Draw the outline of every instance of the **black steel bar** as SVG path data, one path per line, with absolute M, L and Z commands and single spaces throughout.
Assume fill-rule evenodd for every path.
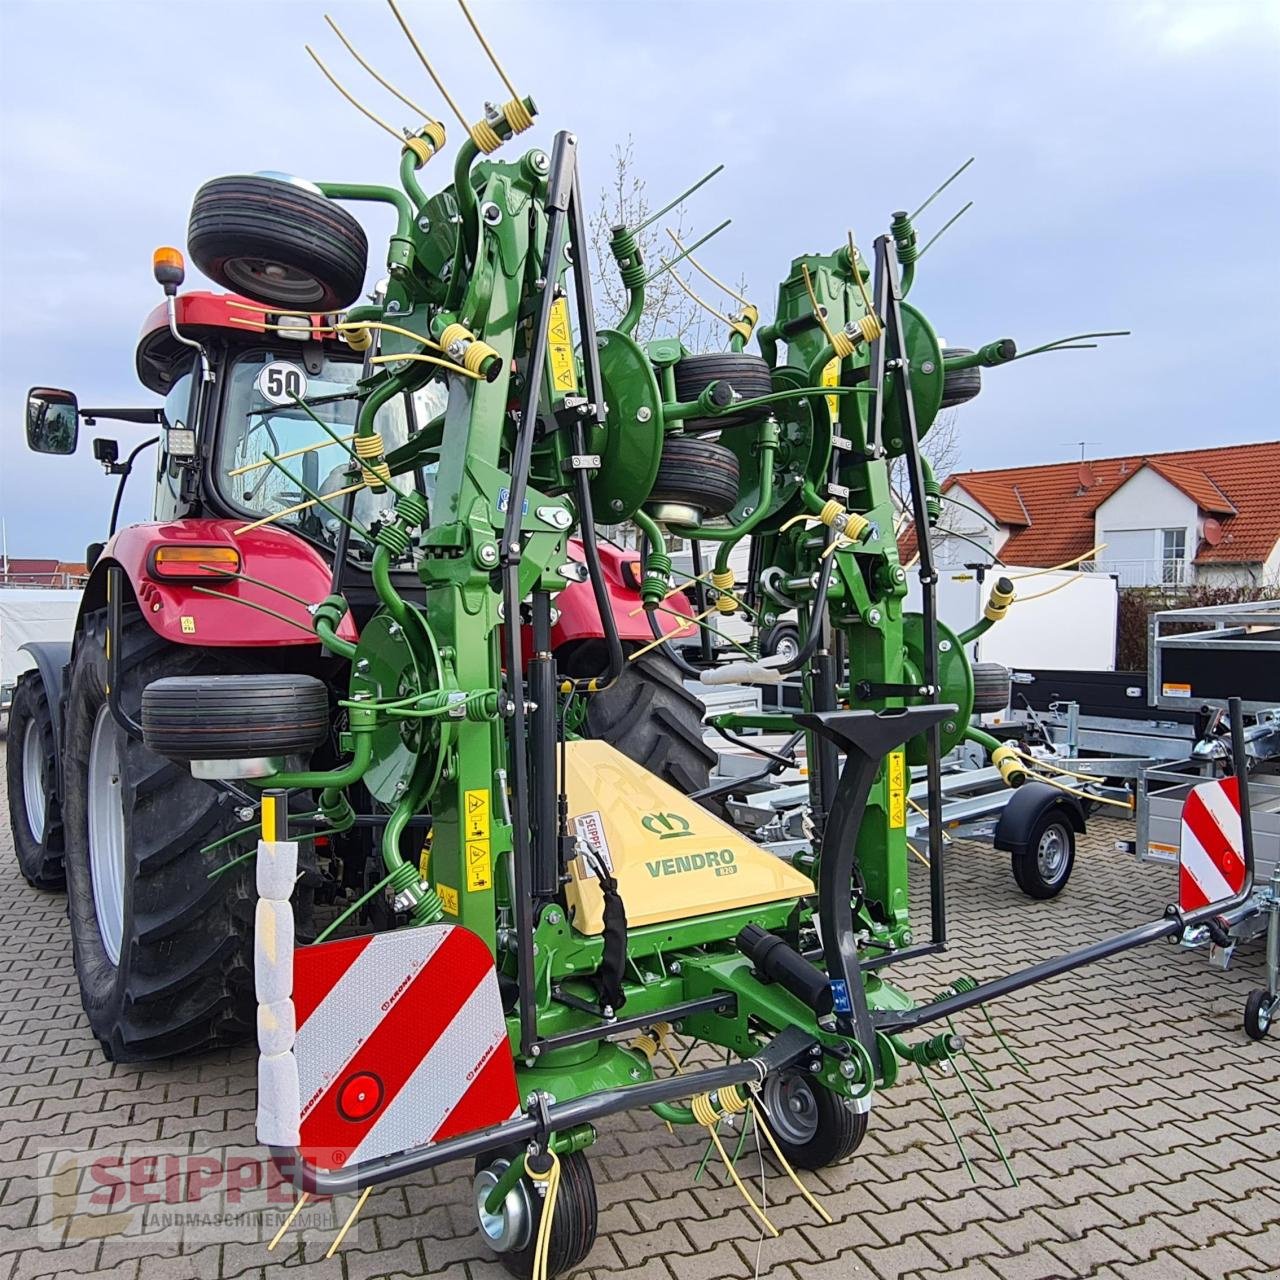
M 559 781 L 557 775 L 557 692 L 554 660 L 551 651 L 551 598 L 547 591 L 534 591 L 532 599 L 532 654 L 526 671 L 532 709 L 530 715 L 532 818 L 532 890 L 537 899 L 554 897 L 560 890 L 560 860 L 558 810 Z
M 742 1084 L 761 1083 L 769 1073 L 785 1069 L 808 1055 L 815 1041 L 794 1026 L 782 1032 L 751 1058 L 716 1068 L 673 1075 L 640 1084 L 603 1090 L 547 1107 L 547 1126 L 555 1133 L 620 1112 Z M 398 1153 L 337 1170 L 321 1170 L 308 1163 L 295 1149 L 269 1148 L 271 1157 L 284 1178 L 311 1195 L 334 1196 L 405 1177 L 450 1161 L 476 1157 L 513 1143 L 526 1142 L 537 1134 L 541 1123 L 528 1113 L 501 1125 L 467 1134 L 435 1145 Z
M 1247 897 L 1252 891 L 1254 881 L 1255 865 L 1253 832 L 1249 788 L 1247 748 L 1244 739 L 1242 701 L 1238 696 L 1228 700 L 1228 712 L 1231 724 L 1232 758 L 1233 771 L 1237 784 L 1242 836 L 1243 854 L 1246 876 L 1241 895 Z
M 873 970 L 893 964 L 940 953 L 947 949 L 945 945 L 930 942 L 915 945 L 890 952 L 875 958 L 862 960 L 863 971 Z
M 695 610 L 700 616 L 708 609 L 706 584 L 703 578 L 703 560 L 700 540 L 693 538 L 691 542 L 692 569 L 694 578 Z M 709 667 L 715 659 L 712 647 L 711 632 L 703 626 L 699 631 L 700 654 L 703 662 Z
M 736 1006 L 736 995 L 725 992 L 690 1000 L 659 1010 L 624 1018 L 616 1018 L 592 1027 L 586 1027 L 544 1038 L 538 1042 L 543 1053 L 580 1044 L 647 1027 L 661 1021 L 674 1023 L 683 1018 L 700 1013 L 721 1011 Z M 553 998 L 572 1007 L 580 1007 L 586 1003 L 578 1001 L 565 993 L 558 993 Z

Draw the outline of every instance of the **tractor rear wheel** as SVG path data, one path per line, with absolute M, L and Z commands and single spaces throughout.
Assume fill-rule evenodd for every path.
M 64 886 L 62 819 L 57 794 L 52 715 L 43 681 L 34 670 L 20 677 L 12 697 L 7 734 L 6 768 L 9 811 L 16 855 L 22 875 L 33 888 L 51 890 Z
M 109 1060 L 144 1061 L 235 1044 L 252 1032 L 255 1016 L 252 952 L 255 897 L 251 862 L 210 878 L 242 849 L 235 844 L 204 850 L 243 826 L 231 796 L 193 778 L 185 768 L 150 751 L 120 727 L 106 702 L 106 613 L 89 615 L 72 661 L 64 765 L 64 812 L 69 913 L 75 966 L 88 1019 Z M 153 633 L 135 609 L 127 609 L 120 637 L 120 704 L 136 719 L 145 686 L 163 677 L 228 671 L 238 660 L 216 650 L 174 646 Z
M 626 664 L 623 673 L 613 686 L 586 698 L 586 713 L 580 729 L 585 737 L 606 741 L 638 764 L 686 794 L 706 788 L 718 753 L 704 741 L 702 719 L 705 709 L 701 700 L 687 689 L 673 660 L 659 651 L 652 651 Z M 602 641 L 579 646 L 568 657 L 558 656 L 565 675 L 587 677 L 602 670 L 606 663 Z

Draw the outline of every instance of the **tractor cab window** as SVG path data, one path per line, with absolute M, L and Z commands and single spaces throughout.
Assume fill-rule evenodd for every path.
M 229 504 L 254 521 L 273 515 L 273 522 L 328 546 L 335 546 L 340 521 L 309 497 L 305 489 L 326 498 L 334 510 L 346 510 L 340 491 L 356 483 L 350 456 L 296 401 L 302 398 L 321 421 L 343 440 L 353 436 L 359 404 L 353 394 L 362 367 L 359 362 L 325 358 L 319 372 L 309 372 L 295 346 L 284 345 L 242 356 L 232 367 L 227 383 L 216 463 L 216 480 Z M 395 494 L 356 490 L 352 519 L 357 526 L 376 532 L 377 523 L 390 516 Z M 403 396 L 382 407 L 375 422 L 388 452 L 407 441 L 409 426 Z M 351 532 L 348 552 L 359 561 L 371 559 L 374 539 Z M 268 460 L 276 457 L 289 474 Z
M 185 372 L 174 381 L 164 401 L 163 407 L 164 431 L 161 435 L 157 459 L 157 486 L 154 501 L 153 515 L 156 520 L 165 521 L 179 518 L 186 513 L 187 505 L 182 501 L 180 481 L 181 471 L 179 464 L 168 453 L 167 434 L 170 429 L 192 428 L 193 423 L 190 411 L 193 386 L 192 362 L 188 361 Z

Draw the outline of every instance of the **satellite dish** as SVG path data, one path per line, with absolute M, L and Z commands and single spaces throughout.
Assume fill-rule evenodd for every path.
M 1078 477 L 1080 486 L 1084 489 L 1092 487 L 1096 481 L 1096 478 L 1092 467 L 1090 463 L 1082 460 L 1079 465 L 1078 470 Z
M 1217 546 L 1222 540 L 1224 532 L 1221 522 L 1217 518 L 1210 517 L 1205 519 L 1203 526 L 1202 533 L 1205 542 L 1210 546 Z

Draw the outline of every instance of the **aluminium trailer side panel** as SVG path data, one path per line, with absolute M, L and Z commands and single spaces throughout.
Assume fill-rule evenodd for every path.
M 29 654 L 20 649 L 25 644 L 44 641 L 71 642 L 82 596 L 81 591 L 50 588 L 0 588 L 0 706 L 7 707 L 18 677 L 36 665 Z

